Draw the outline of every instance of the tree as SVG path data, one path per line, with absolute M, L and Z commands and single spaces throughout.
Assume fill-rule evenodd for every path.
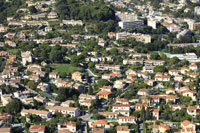
M 59 50 L 51 50 L 49 57 L 52 63 L 59 63 L 63 62 L 63 58 L 64 60 L 62 52 Z
M 56 98 L 57 100 L 62 102 L 66 100 L 67 100 L 68 96 L 67 97 L 68 93 L 68 92 L 66 88 L 59 88 L 58 93 L 57 92 L 58 96 Z
M 100 79 L 97 83 L 98 88 L 102 87 L 103 86 L 109 85 L 110 84 L 108 80 L 104 79 Z
M 89 62 L 88 64 L 88 68 L 91 68 L 89 69 L 94 68 L 95 64 L 93 62 Z
M 37 87 L 37 83 L 36 83 L 32 81 L 28 81 L 27 86 L 30 88 L 35 90 Z
M 16 99 L 14 99 L 10 101 L 6 106 L 6 110 L 7 112 L 12 114 L 16 114 L 20 112 L 22 108 L 22 104 L 20 100 Z
M 141 118 L 144 122 L 146 119 L 146 113 L 145 108 L 146 107 L 142 106 L 141 114 Z
M 166 70 L 165 66 L 155 66 L 153 69 L 153 70 L 155 73 L 160 72 L 166 72 Z
M 147 109 L 146 112 L 146 119 L 149 120 L 151 119 L 151 117 L 149 109 Z
M 102 119 L 102 116 L 98 113 L 94 113 L 92 117 L 95 121 L 96 120 Z
M 170 58 L 169 63 L 171 65 L 176 65 L 177 62 L 178 64 L 179 60 L 177 57 L 172 57 L 174 58 Z
M 30 6 L 29 9 L 30 13 L 37 13 L 37 8 L 36 10 L 35 6 Z
M 154 52 L 150 54 L 150 59 L 157 60 L 161 59 L 160 58 L 159 54 L 156 52 Z

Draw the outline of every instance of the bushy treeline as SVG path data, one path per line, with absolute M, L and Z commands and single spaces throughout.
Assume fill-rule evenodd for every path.
M 24 3 L 25 5 L 25 1 L 23 0 L 10 0 L 7 2 L 4 0 L 0 0 L 0 23 L 1 23 L 5 22 L 7 17 L 13 16 L 17 15 L 16 14 L 17 9 L 23 5 Z
M 78 20 L 78 19 L 86 21 L 106 21 L 111 19 L 115 19 L 115 14 L 113 10 L 111 8 L 104 4 L 95 2 L 93 3 L 86 4 L 79 2 L 81 1 L 71 0 L 58 0 L 56 4 L 56 8 L 58 13 L 59 13 L 61 19 L 73 19 Z

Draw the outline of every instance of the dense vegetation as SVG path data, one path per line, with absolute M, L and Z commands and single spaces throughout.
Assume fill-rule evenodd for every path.
M 7 2 L 4 0 L 0 0 L 0 16 L 1 20 L 0 18 L 0 23 L 2 23 L 6 21 L 6 18 L 11 16 L 16 15 L 16 13 L 17 9 L 23 5 L 23 3 L 26 3 L 22 0 L 9 0 L 9 2 Z
M 104 4 L 98 3 L 83 4 L 83 3 L 73 0 L 58 0 L 56 4 L 57 10 L 59 14 L 61 19 L 74 19 L 78 20 L 78 19 L 86 21 L 105 21 L 116 18 L 115 17 L 115 14 L 113 10 Z

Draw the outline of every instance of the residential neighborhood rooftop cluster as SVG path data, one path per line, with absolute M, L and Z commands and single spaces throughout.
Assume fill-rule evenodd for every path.
M 0 133 L 118 133 L 196 133 L 200 132 L 200 36 L 200 0 L 194 0 L 105 0 L 101 1 L 91 0 L 7 0 L 0 2 L 0 101 Z

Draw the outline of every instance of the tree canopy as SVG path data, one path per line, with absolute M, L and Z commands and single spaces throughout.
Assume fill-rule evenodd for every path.
M 10 101 L 6 106 L 6 110 L 8 113 L 15 114 L 20 112 L 22 108 L 22 104 L 21 101 L 18 100 L 18 99 L 14 99 Z
M 115 14 L 113 10 L 111 8 L 104 4 L 98 3 L 97 2 L 88 4 L 84 4 L 78 1 L 74 0 L 58 0 L 56 4 L 56 8 L 58 13 L 59 13 L 61 19 L 73 19 L 78 20 L 78 19 L 86 21 L 105 21 L 116 18 L 115 17 Z

